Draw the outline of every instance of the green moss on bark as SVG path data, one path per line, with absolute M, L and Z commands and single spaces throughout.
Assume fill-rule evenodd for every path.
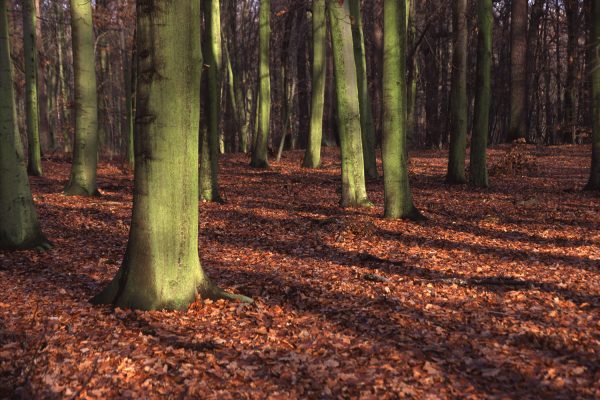
M 96 81 L 95 56 L 94 50 L 95 46 L 92 18 L 92 9 L 91 2 L 78 0 L 70 0 L 73 49 L 73 57 L 75 104 L 75 139 L 73 149 L 73 157 L 70 178 L 63 192 L 68 195 L 92 196 L 100 194 L 97 189 L 96 174 L 98 150 L 97 86 Z
M 342 187 L 341 206 L 346 207 L 357 207 L 370 206 L 367 196 L 365 181 L 359 104 L 356 71 L 351 26 L 351 19 L 348 0 L 341 4 L 337 0 L 327 2 L 328 7 L 332 42 L 336 100 L 337 104 L 336 111 L 336 118 L 340 133 L 342 174 Z
M 406 82 L 404 78 L 406 70 L 406 55 L 405 1 L 400 2 L 396 0 L 384 0 L 384 32 L 383 55 L 383 155 L 385 206 L 385 217 L 391 219 L 403 218 L 408 219 L 421 219 L 421 215 L 414 206 L 409 183 L 406 141 L 407 91 Z
M 270 24 L 271 0 L 260 0 L 259 25 L 259 83 L 258 118 L 257 135 L 252 155 L 251 167 L 260 168 L 268 168 L 268 144 L 270 125 L 271 102 L 270 63 L 270 39 L 271 29 Z
M 325 0 L 314 0 L 312 10 L 313 57 L 312 74 L 312 86 L 310 120 L 310 130 L 308 140 L 307 149 L 304 156 L 303 166 L 307 168 L 318 168 L 321 162 L 320 158 L 323 127 L 324 99 L 325 89 L 326 67 L 326 23 Z
M 487 148 L 489 129 L 489 118 L 491 98 L 491 74 L 492 52 L 493 8 L 492 0 L 480 0 L 477 8 L 479 29 L 478 40 L 476 82 L 475 113 L 474 117 L 472 139 L 470 153 L 470 182 L 472 186 L 485 188 L 489 186 L 487 166 Z
M 17 128 L 15 102 L 12 74 L 12 66 L 9 47 L 9 39 L 5 0 L 0 0 L 0 249 L 20 249 L 35 248 L 46 249 L 51 246 L 42 233 L 39 224 L 28 180 L 21 140 Z

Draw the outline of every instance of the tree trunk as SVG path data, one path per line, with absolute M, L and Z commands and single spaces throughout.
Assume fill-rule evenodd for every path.
M 418 219 L 422 216 L 414 206 L 409 183 L 406 141 L 407 91 L 405 76 L 406 70 L 406 2 L 396 0 L 384 0 L 384 29 L 383 62 L 383 142 L 382 154 L 384 173 L 385 217 L 392 219 L 402 218 L 411 219 Z
M 196 2 L 173 2 L 167 6 L 159 2 L 138 2 L 137 21 L 138 77 L 136 121 L 136 147 L 133 213 L 129 238 L 123 264 L 111 283 L 92 302 L 144 310 L 167 309 L 185 310 L 195 299 L 197 294 L 210 297 L 225 297 L 222 292 L 212 284 L 201 268 L 198 253 L 198 134 L 200 99 L 200 80 L 202 60 L 200 48 L 200 4 Z
M 453 17 L 453 49 L 451 101 L 451 124 L 449 158 L 446 182 L 454 184 L 461 184 L 466 182 L 465 172 L 466 143 L 468 126 L 467 117 L 468 112 L 467 93 L 467 56 L 468 52 L 467 47 L 468 35 L 466 19 L 467 7 L 467 0 L 454 0 Z
M 0 0 L 0 222 L 0 249 L 49 248 L 50 245 L 41 232 L 29 184 L 20 136 L 17 127 L 15 101 L 13 85 L 12 63 L 10 56 L 8 26 L 5 0 Z
M 132 49 L 127 49 L 126 46 L 124 27 L 122 27 L 121 35 L 121 39 L 124 64 L 123 73 L 123 77 L 125 89 L 125 107 L 126 111 L 125 121 L 126 127 L 124 139 L 126 142 L 126 155 L 125 160 L 128 167 L 133 169 L 134 165 L 135 155 L 134 151 L 135 107 L 135 98 L 134 100 L 136 81 L 136 57 L 135 42 Z
M 87 196 L 98 195 L 96 175 L 98 152 L 98 133 L 97 100 L 92 13 L 91 2 L 82 2 L 78 0 L 70 0 L 73 50 L 73 65 L 75 85 L 75 111 L 76 112 L 74 150 L 70 179 L 65 189 L 65 194 Z
M 478 26 L 478 37 L 476 81 L 475 113 L 474 117 L 472 139 L 470 153 L 470 183 L 476 187 L 488 187 L 489 185 L 487 166 L 487 146 L 489 131 L 489 118 L 491 99 L 491 77 L 492 55 L 493 9 L 492 0 L 479 0 L 477 12 Z
M 351 19 L 348 0 L 342 2 L 334 1 L 328 2 L 333 52 L 334 71 L 337 109 L 337 123 L 340 134 L 342 166 L 342 185 L 341 206 L 346 207 L 355 207 L 370 206 L 366 192 L 361 132 L 359 98 L 357 83 L 356 67 L 352 39 Z
M 270 125 L 271 101 L 270 64 L 270 35 L 271 29 L 270 24 L 271 0 L 260 0 L 259 31 L 259 81 L 260 89 L 258 111 L 259 116 L 258 121 L 257 137 L 253 151 L 251 166 L 258 168 L 268 168 L 268 144 Z
M 592 50 L 592 57 L 590 69 L 591 71 L 591 88 L 592 110 L 592 162 L 589 180 L 585 188 L 589 190 L 600 190 L 600 0 L 591 0 L 592 4 L 592 12 L 590 32 L 590 40 L 589 44 Z
M 313 49 L 312 82 L 311 107 L 310 116 L 310 130 L 307 147 L 303 162 L 303 167 L 310 168 L 318 168 L 321 162 L 320 158 L 323 129 L 323 122 L 324 100 L 326 76 L 326 35 L 325 0 L 313 0 L 312 17 Z
M 577 65 L 578 45 L 577 43 L 579 35 L 579 0 L 565 0 L 565 8 L 567 20 L 568 40 L 566 49 L 567 53 L 567 72 L 565 86 L 564 108 L 565 118 L 564 135 L 563 140 L 567 143 L 575 143 L 576 138 L 577 124 Z
M 219 0 L 206 0 L 202 1 L 206 34 L 203 47 L 204 62 L 207 67 L 206 75 L 208 90 L 205 96 L 204 108 L 206 117 L 206 129 L 207 140 L 202 142 L 207 144 L 206 150 L 201 152 L 201 157 L 209 159 L 200 161 L 200 196 L 201 200 L 212 202 L 222 202 L 219 192 L 218 183 L 219 133 L 221 93 L 220 86 L 220 79 L 222 68 L 221 33 L 220 4 Z
M 405 46 L 408 50 L 408 43 L 415 47 L 411 58 L 407 60 L 408 70 L 407 104 L 407 147 L 416 141 L 416 122 L 417 100 L 419 73 L 419 65 L 417 61 L 416 49 L 417 43 L 415 43 L 416 37 L 416 1 L 406 0 L 406 17 L 407 25 L 406 27 L 407 37 Z M 405 54 L 408 52 L 405 49 Z
M 375 146 L 375 131 L 373 117 L 372 105 L 369 92 L 367 76 L 365 47 L 364 40 L 362 16 L 360 6 L 360 0 L 350 0 L 350 5 L 354 54 L 357 73 L 357 81 L 359 97 L 360 115 L 364 165 L 365 174 L 367 178 L 373 179 L 378 177 Z
M 512 141 L 526 138 L 527 122 L 527 98 L 526 89 L 527 83 L 526 79 L 527 71 L 526 63 L 527 43 L 527 27 L 528 5 L 527 0 L 512 0 L 511 13 L 511 85 L 510 96 L 511 100 L 510 113 L 510 123 L 508 135 L 508 141 Z
M 26 87 L 25 103 L 26 117 L 26 124 L 28 143 L 28 162 L 27 170 L 30 176 L 42 176 L 41 151 L 39 121 L 38 90 L 38 68 L 36 38 L 36 15 L 33 0 L 24 0 L 22 4 L 23 26 L 23 32 L 24 42 L 23 46 Z

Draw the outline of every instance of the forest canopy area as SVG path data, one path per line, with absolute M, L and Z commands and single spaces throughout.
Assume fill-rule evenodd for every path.
M 202 0 L 169 2 L 157 0 L 0 0 L 0 293 L 0 398 L 429 398 L 558 398 L 600 398 L 600 0 Z

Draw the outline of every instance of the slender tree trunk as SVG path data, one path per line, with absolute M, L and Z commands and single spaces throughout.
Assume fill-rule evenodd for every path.
M 600 190 L 600 0 L 591 0 L 592 4 L 592 12 L 589 44 L 592 50 L 592 57 L 590 69 L 591 73 L 591 88 L 592 110 L 592 162 L 589 180 L 585 188 L 589 190 Z
M 476 84 L 475 111 L 471 146 L 470 153 L 470 183 L 476 187 L 489 187 L 487 167 L 487 146 L 489 131 L 489 117 L 491 101 L 491 77 L 492 53 L 493 7 L 492 0 L 479 0 L 477 12 L 478 16 L 478 38 Z
M 202 142 L 207 144 L 206 151 L 201 151 L 201 157 L 209 159 L 200 161 L 200 198 L 205 201 L 213 202 L 222 202 L 219 192 L 218 179 L 219 137 L 221 90 L 220 78 L 222 69 L 220 0 L 205 0 L 202 2 L 204 15 L 206 36 L 204 38 L 203 52 L 205 65 L 207 65 L 207 71 L 206 75 L 208 90 L 205 96 L 204 109 L 206 113 L 207 140 Z
M 300 149 L 307 149 L 308 138 L 310 130 L 310 99 L 309 94 L 310 77 L 309 67 L 310 69 L 309 57 L 310 41 L 303 39 L 309 36 L 310 26 L 308 22 L 307 11 L 310 6 L 306 5 L 299 9 L 299 20 L 298 47 L 296 59 L 297 73 L 297 100 L 296 105 L 298 125 L 298 144 Z
M 73 49 L 73 68 L 75 77 L 75 110 L 76 114 L 74 151 L 70 178 L 65 190 L 65 194 L 87 196 L 98 195 L 96 175 L 98 152 L 98 136 L 97 99 L 92 12 L 91 2 L 83 2 L 79 0 L 70 0 Z
M 5 0 L 0 0 L 0 222 L 0 249 L 50 248 L 50 244 L 45 238 L 41 231 L 30 188 L 26 170 L 23 150 L 17 126 L 15 102 L 13 83 L 12 64 L 10 56 L 7 16 L 7 5 Z
M 567 72 L 565 86 L 564 111 L 566 120 L 564 130 L 564 142 L 569 143 L 575 143 L 576 138 L 577 120 L 577 65 L 578 47 L 577 43 L 579 36 L 579 0 L 565 0 L 565 6 L 567 21 L 568 37 L 567 48 Z
M 120 307 L 146 310 L 163 309 L 186 309 L 195 299 L 197 294 L 209 297 L 226 297 L 223 292 L 214 286 L 201 268 L 198 253 L 198 134 L 200 97 L 200 81 L 202 58 L 200 47 L 200 4 L 196 2 L 174 2 L 167 5 L 160 2 L 138 2 L 137 15 L 138 82 L 136 120 L 136 147 L 133 214 L 128 244 L 123 264 L 111 283 L 93 299 L 94 303 L 113 304 Z
M 408 103 L 407 108 L 407 147 L 416 140 L 416 123 L 417 99 L 419 72 L 419 65 L 417 61 L 416 47 L 411 58 L 407 60 L 408 70 L 408 78 L 407 99 Z M 407 38 L 406 42 L 411 44 L 413 46 L 417 46 L 416 39 L 416 23 L 415 19 L 416 15 L 416 2 L 414 1 L 406 0 L 406 15 L 407 27 L 406 25 Z M 408 43 L 406 47 L 408 50 Z
M 409 183 L 406 141 L 407 94 L 405 75 L 406 71 L 406 2 L 397 0 L 384 0 L 384 34 L 383 57 L 383 157 L 385 204 L 385 217 L 392 219 L 400 218 L 413 219 L 419 219 L 423 217 L 414 206 Z
M 135 154 L 134 151 L 134 132 L 135 126 L 134 122 L 135 112 L 135 86 L 136 82 L 135 75 L 136 67 L 135 42 L 131 50 L 126 49 L 125 33 L 122 29 L 121 34 L 121 39 L 124 64 L 123 75 L 125 90 L 125 104 L 126 114 L 125 123 L 126 125 L 125 130 L 126 134 L 124 138 L 126 141 L 126 163 L 130 169 L 134 167 Z
M 467 48 L 468 34 L 466 20 L 467 4 L 467 0 L 454 0 L 453 19 L 453 61 L 451 99 L 451 124 L 449 158 L 446 182 L 456 184 L 466 183 L 465 174 L 466 143 L 468 126 L 467 117 L 468 112 L 467 93 L 467 56 L 468 52 Z
M 442 145 L 442 133 L 440 115 L 439 111 L 441 94 L 439 89 L 440 73 L 440 69 L 437 62 L 427 62 L 424 67 L 425 81 L 425 102 L 426 124 L 426 140 L 427 146 L 431 148 L 440 149 Z M 437 58 L 437 52 L 435 47 L 435 36 L 439 28 L 436 23 L 427 38 L 432 43 L 424 48 L 424 58 L 434 60 Z
M 259 31 L 259 83 L 260 89 L 258 111 L 258 124 L 256 144 L 253 150 L 251 165 L 256 168 L 268 168 L 268 143 L 270 126 L 271 98 L 270 67 L 270 35 L 271 29 L 270 24 L 271 0 L 260 0 Z
M 47 139 L 49 135 L 49 116 L 44 112 L 39 111 L 40 110 L 47 110 L 48 92 L 45 80 L 45 63 L 44 54 L 46 50 L 44 42 L 44 36 L 42 33 L 42 22 L 43 18 L 40 16 L 42 4 L 43 4 L 42 0 L 34 0 L 34 8 L 36 23 L 34 23 L 36 39 L 37 53 L 37 81 L 38 113 L 38 119 L 41 153 L 43 154 L 45 150 L 45 145 L 47 145 Z
M 528 6 L 527 0 L 512 0 L 511 13 L 511 94 L 510 123 L 508 135 L 508 141 L 512 141 L 526 138 L 527 122 L 527 68 L 526 64 L 527 42 L 527 28 Z
M 310 120 L 310 131 L 308 139 L 308 143 L 303 162 L 303 167 L 310 168 L 318 168 L 321 162 L 320 157 L 323 126 L 324 99 L 326 80 L 326 33 L 325 0 L 313 0 L 312 17 L 313 49 L 312 82 L 312 86 Z
M 360 7 L 360 0 L 348 0 L 350 3 L 350 8 L 352 20 L 352 28 L 353 44 L 357 75 L 357 80 L 359 99 L 362 143 L 365 174 L 367 178 L 377 178 L 378 174 L 376 161 L 375 140 L 375 130 L 374 126 L 372 106 L 368 85 L 366 65 L 366 59 L 364 39 L 362 15 Z
M 68 133 L 71 126 L 71 113 L 67 106 L 69 102 L 68 96 L 69 98 L 68 84 L 65 76 L 64 65 L 64 32 L 65 28 L 64 21 L 64 14 L 62 8 L 58 2 L 55 2 L 53 6 L 56 13 L 56 17 L 59 22 L 59 26 L 57 28 L 57 49 L 58 77 L 60 89 L 59 94 L 60 102 L 57 103 L 57 107 L 61 110 L 61 127 L 63 139 L 63 150 L 70 153 L 71 149 L 70 137 Z
M 24 0 L 22 4 L 23 28 L 24 46 L 23 44 L 26 87 L 25 103 L 27 136 L 28 140 L 28 163 L 27 170 L 30 176 L 42 176 L 41 150 L 39 122 L 38 89 L 38 68 L 36 38 L 36 14 L 33 0 Z
M 240 121 L 241 121 L 241 117 L 238 105 L 239 105 L 239 101 L 237 97 L 238 93 L 237 94 L 235 77 L 227 44 L 225 43 L 224 51 L 227 76 L 227 103 L 233 119 L 232 123 L 237 139 L 236 145 L 234 151 L 237 152 L 246 148 L 246 139 L 243 133 Z
M 328 1 L 329 14 L 333 52 L 334 71 L 337 109 L 337 124 L 340 132 L 342 167 L 342 187 L 341 206 L 346 207 L 357 207 L 370 206 L 367 196 L 365 180 L 360 118 L 360 112 L 355 59 L 353 49 L 350 9 L 348 0 L 341 1 Z

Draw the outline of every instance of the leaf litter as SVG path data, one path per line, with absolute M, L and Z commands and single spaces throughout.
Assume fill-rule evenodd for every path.
M 483 190 L 444 185 L 445 153 L 436 150 L 412 153 L 411 166 L 414 201 L 429 219 L 421 223 L 382 220 L 383 189 L 381 180 L 367 183 L 374 208 L 346 210 L 339 208 L 339 163 L 336 149 L 324 149 L 322 169 L 314 171 L 299 168 L 302 152 L 289 152 L 269 170 L 252 170 L 244 155 L 225 155 L 221 161 L 221 185 L 227 204 L 200 203 L 200 253 L 203 267 L 223 288 L 254 297 L 252 305 L 198 299 L 186 312 L 143 312 L 92 306 L 87 302 L 116 273 L 125 250 L 131 211 L 132 177 L 113 166 L 101 164 L 99 172 L 100 198 L 71 198 L 60 194 L 70 166 L 61 160 L 45 160 L 45 178 L 32 178 L 33 191 L 44 230 L 56 246 L 47 252 L 0 252 L 0 398 L 273 398 L 600 398 L 600 201 L 597 194 L 580 191 L 588 176 L 589 150 L 583 146 L 565 146 L 542 149 L 524 145 L 518 152 L 509 147 L 491 150 L 492 188 Z

